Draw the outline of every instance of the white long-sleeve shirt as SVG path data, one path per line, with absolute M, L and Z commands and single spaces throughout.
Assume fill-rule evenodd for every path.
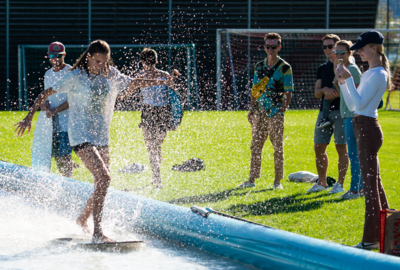
M 377 108 L 381 100 L 383 95 L 387 88 L 388 74 L 383 67 L 376 67 L 368 70 L 363 74 L 358 88 L 356 88 L 352 77 L 347 78 L 344 84 L 341 84 L 340 87 L 344 96 L 345 101 L 350 111 L 354 111 L 356 114 L 361 115 L 367 116 L 375 118 L 378 116 L 378 110 Z

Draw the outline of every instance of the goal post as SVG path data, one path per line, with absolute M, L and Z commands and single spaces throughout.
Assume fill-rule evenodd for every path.
M 288 62 L 292 66 L 293 74 L 294 91 L 290 105 L 292 109 L 304 109 L 317 108 L 320 101 L 314 95 L 314 90 L 316 79 L 316 71 L 319 65 L 323 64 L 327 59 L 321 47 L 323 36 L 330 33 L 337 34 L 341 39 L 356 42 L 359 35 L 372 29 L 218 29 L 216 36 L 216 82 L 217 110 L 248 110 L 250 102 L 250 90 L 252 86 L 254 67 L 256 63 L 266 58 L 266 53 L 264 49 L 264 37 L 266 33 L 278 33 L 282 38 L 282 48 L 278 55 Z M 389 99 L 386 108 L 391 109 L 400 108 L 396 89 L 400 91 L 400 49 L 399 45 L 400 39 L 400 29 L 378 29 L 385 37 L 385 52 L 390 61 L 393 75 L 394 87 L 389 94 Z M 365 72 L 368 68 L 367 63 L 363 63 L 359 56 L 355 53 L 356 64 L 363 67 Z
M 195 49 L 195 44 L 149 45 L 110 45 L 111 51 L 111 58 L 118 69 L 125 74 L 131 76 L 140 71 L 141 67 L 140 62 L 140 52 L 145 48 L 152 48 L 158 53 L 158 61 L 157 68 L 168 71 L 176 68 L 181 74 L 177 80 L 177 89 L 185 104 L 185 110 L 199 110 L 199 102 L 197 78 L 197 71 Z M 18 91 L 19 111 L 27 110 L 33 103 L 40 92 L 44 90 L 44 75 L 48 68 L 51 68 L 47 55 L 48 45 L 18 45 L 18 73 L 19 87 Z M 65 45 L 66 49 L 66 53 L 65 62 L 72 65 L 86 49 L 87 45 Z

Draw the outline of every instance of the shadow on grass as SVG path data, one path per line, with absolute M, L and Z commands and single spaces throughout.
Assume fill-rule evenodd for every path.
M 178 198 L 168 201 L 167 200 L 168 203 L 177 204 L 201 203 L 213 202 L 217 202 L 223 200 L 224 200 L 230 197 L 237 197 L 246 195 L 250 193 L 259 193 L 273 190 L 272 188 L 268 189 L 256 190 L 254 191 L 244 190 L 240 188 L 234 188 L 232 189 L 225 190 L 221 192 L 220 192 L 202 195 L 198 195 L 186 197 Z M 242 192 L 236 192 L 238 191 L 244 191 Z
M 234 215 L 240 216 L 253 215 L 251 216 L 264 215 L 268 215 L 284 213 L 304 212 L 309 211 L 320 209 L 325 203 L 338 203 L 344 201 L 338 198 L 330 200 L 324 200 L 323 198 L 327 196 L 331 196 L 331 194 L 325 193 L 310 197 L 311 194 L 303 193 L 297 193 L 292 195 L 284 197 L 277 197 L 271 198 L 265 201 L 252 204 L 240 204 L 232 205 L 224 210 Z

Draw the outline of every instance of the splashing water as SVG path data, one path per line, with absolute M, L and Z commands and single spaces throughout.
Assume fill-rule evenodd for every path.
M 105 228 L 113 228 L 112 231 L 106 231 L 107 235 L 117 240 L 145 240 L 146 244 L 141 249 L 129 252 L 105 252 L 86 250 L 75 247 L 73 243 L 55 241 L 56 238 L 73 237 L 90 240 L 90 235 L 85 235 L 70 217 L 52 212 L 47 209 L 39 207 L 20 197 L 6 193 L 0 191 L 0 207 L 2 211 L 0 219 L 0 264 L 2 269 L 96 269 L 132 269 L 136 267 L 140 269 L 217 269 L 248 269 L 240 263 L 202 252 L 194 248 L 180 246 L 155 238 L 145 235 L 138 235 L 127 229 L 109 226 Z

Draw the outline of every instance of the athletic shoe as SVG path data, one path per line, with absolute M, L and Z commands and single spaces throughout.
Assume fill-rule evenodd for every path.
M 308 189 L 307 192 L 318 192 L 326 190 L 330 187 L 329 186 L 325 187 L 322 186 L 317 184 L 317 183 L 313 185 L 311 189 L 310 187 L 309 191 Z
M 278 184 L 274 183 L 273 186 L 274 190 L 275 189 L 283 190 L 283 187 L 281 183 Z
M 340 193 L 345 191 L 342 186 L 338 183 L 335 183 L 335 184 L 329 192 L 329 194 L 331 194 Z
M 325 119 L 321 119 L 320 123 L 316 126 L 318 127 L 316 128 L 321 129 L 330 125 L 331 125 L 331 122 L 329 120 Z
M 353 193 L 353 192 L 349 190 L 350 191 L 348 191 L 340 196 L 342 200 L 356 199 L 364 196 L 364 193 L 362 192 L 357 193 Z
M 358 244 L 353 246 L 353 247 L 361 249 L 377 249 L 381 248 L 379 246 L 379 242 L 371 243 L 364 242 L 364 243 L 361 242 L 359 243 Z
M 245 189 L 245 188 L 256 187 L 256 184 L 254 183 L 248 182 L 250 181 L 246 181 L 244 182 L 238 186 L 236 187 L 240 188 Z
M 134 163 L 127 165 L 122 169 L 118 170 L 119 173 L 141 173 L 145 171 L 146 167 L 145 165 Z

